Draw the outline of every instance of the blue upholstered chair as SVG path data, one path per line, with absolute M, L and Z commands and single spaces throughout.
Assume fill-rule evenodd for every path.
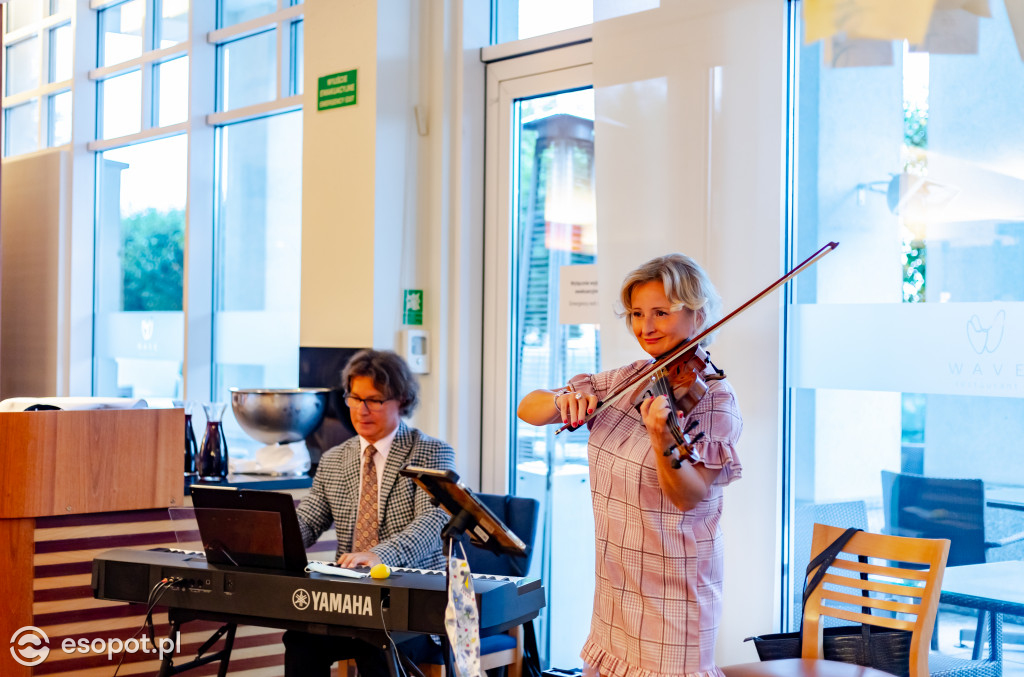
M 535 499 L 515 496 L 475 493 L 476 498 L 488 508 L 527 545 L 528 553 L 526 557 L 517 557 L 497 554 L 465 543 L 467 560 L 473 573 L 520 577 L 528 575 L 531 562 L 539 512 L 539 503 Z M 481 638 L 481 669 L 486 670 L 491 677 L 507 673 L 507 677 L 521 677 L 523 673 L 524 643 L 533 642 L 534 646 L 532 620 L 526 626 L 518 626 L 507 634 L 502 633 Z M 434 664 L 420 664 L 420 668 L 429 677 L 441 677 L 444 671 L 443 666 Z

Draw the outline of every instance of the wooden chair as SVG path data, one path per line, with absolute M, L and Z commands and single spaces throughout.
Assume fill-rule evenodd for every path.
M 887 673 L 871 668 L 823 659 L 823 616 L 839 618 L 852 623 L 863 623 L 912 632 L 909 677 L 929 677 L 929 644 L 938 607 L 942 577 L 949 551 L 949 541 L 944 539 L 920 539 L 859 532 L 843 548 L 842 553 L 873 558 L 867 565 L 850 559 L 836 559 L 821 583 L 808 599 L 804 615 L 801 658 L 734 665 L 721 668 L 727 677 L 889 677 Z M 812 553 L 816 555 L 839 537 L 846 529 L 814 524 Z M 874 616 L 862 613 L 861 606 L 877 611 Z M 864 589 L 877 596 L 867 597 L 860 596 Z M 868 581 L 858 578 L 861 572 L 869 574 Z M 903 563 L 921 567 L 910 568 Z M 895 618 L 883 614 L 895 613 Z

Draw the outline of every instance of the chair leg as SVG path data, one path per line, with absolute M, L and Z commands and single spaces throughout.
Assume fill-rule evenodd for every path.
M 523 673 L 524 639 L 524 629 L 521 624 L 515 628 L 516 643 L 514 659 L 507 669 L 507 677 L 522 677 Z
M 445 670 L 444 665 L 424 664 L 420 664 L 419 667 L 425 676 L 426 677 L 445 677 Z
M 989 625 L 990 647 L 990 660 L 1001 662 L 1003 657 L 1002 647 L 1003 643 L 1003 639 L 1002 614 L 992 611 L 991 613 L 991 620 Z
M 978 620 L 975 633 L 974 646 L 972 652 L 972 660 L 978 660 L 981 658 L 981 653 L 985 638 L 985 624 L 987 612 L 983 610 L 979 610 L 978 615 Z

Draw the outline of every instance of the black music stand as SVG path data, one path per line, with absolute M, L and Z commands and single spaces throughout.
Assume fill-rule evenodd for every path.
M 525 557 L 528 553 L 527 545 L 513 532 L 485 505 L 476 499 L 471 490 L 464 486 L 455 472 L 450 470 L 439 470 L 407 465 L 399 471 L 401 475 L 409 477 L 429 495 L 434 505 L 438 505 L 452 516 L 440 533 L 448 546 L 445 554 L 451 554 L 450 544 L 465 533 L 469 534 L 471 543 L 499 554 L 508 554 Z
M 440 533 L 445 545 L 444 554 L 450 558 L 453 551 L 454 542 L 462 537 L 465 532 L 469 534 L 471 543 L 495 552 L 526 557 L 528 550 L 526 544 L 513 532 L 485 505 L 476 499 L 472 492 L 460 482 L 458 474 L 451 470 L 440 470 L 407 465 L 398 471 L 401 475 L 409 477 L 430 496 L 433 504 L 441 507 L 452 516 Z M 446 675 L 454 675 L 450 645 L 446 635 L 442 635 L 442 648 Z M 450 591 L 450 573 L 444 571 L 446 598 Z

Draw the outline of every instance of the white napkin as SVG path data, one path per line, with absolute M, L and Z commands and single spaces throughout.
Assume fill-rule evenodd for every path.
M 230 459 L 229 453 L 229 468 L 232 473 L 249 474 L 273 474 L 288 475 L 301 474 L 309 470 L 311 463 L 309 453 L 302 441 L 292 443 L 267 445 L 257 450 L 251 459 Z
M 20 397 L 15 397 L 0 401 L 0 412 L 23 412 L 29 407 L 35 405 L 47 405 L 56 407 L 62 410 L 128 409 L 149 408 L 145 399 L 131 398 L 94 397 L 44 397 L 40 398 Z

